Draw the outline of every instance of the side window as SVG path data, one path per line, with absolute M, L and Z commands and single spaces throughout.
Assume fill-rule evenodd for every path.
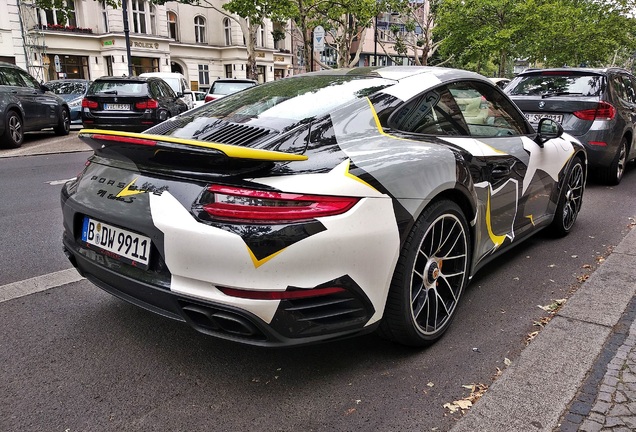
M 150 81 L 148 85 L 151 97 L 156 98 L 161 97 L 163 96 L 156 81 Z
M 623 100 L 628 100 L 625 86 L 625 82 L 622 80 L 620 76 L 612 76 L 611 79 L 611 85 L 614 92 L 617 97 Z
M 448 88 L 459 106 L 471 136 L 480 137 L 511 136 L 524 135 L 532 132 L 527 129 L 526 123 L 514 106 L 499 90 L 489 85 L 475 81 L 463 81 L 449 84 Z
M 465 122 L 460 109 L 451 94 L 446 87 L 439 87 L 418 96 L 410 101 L 400 109 L 396 113 L 390 120 L 390 127 L 400 130 L 414 133 L 438 135 L 468 135 L 468 128 Z
M 525 135 L 531 133 L 523 118 L 512 104 L 501 92 L 489 85 L 475 81 L 461 81 L 431 90 L 411 100 L 392 117 L 389 126 L 399 130 L 416 133 L 438 135 L 452 135 L 482 137 L 507 136 Z
M 163 82 L 161 83 L 160 83 L 162 88 L 162 92 L 165 97 L 169 97 L 173 98 L 177 96 L 176 95 L 173 90 L 167 83 Z
M 36 89 L 40 89 L 40 86 L 38 82 L 29 75 L 26 73 L 22 71 L 17 71 L 22 78 L 22 79 L 25 83 L 26 86 L 29 87 Z
M 14 86 L 25 87 L 27 86 L 20 75 L 20 74 L 17 73 L 17 70 L 10 68 L 8 68 L 4 70 L 4 74 L 5 80 L 7 85 Z
M 626 96 L 626 101 L 632 103 L 636 102 L 636 96 L 632 80 L 629 76 L 625 75 L 621 77 L 622 82 L 623 80 Z

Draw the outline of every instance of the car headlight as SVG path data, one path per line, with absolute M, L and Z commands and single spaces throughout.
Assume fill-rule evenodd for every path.
M 80 107 L 82 102 L 82 98 L 78 98 L 68 102 L 69 109 L 70 108 Z

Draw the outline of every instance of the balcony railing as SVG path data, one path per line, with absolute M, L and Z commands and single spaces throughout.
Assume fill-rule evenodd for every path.
M 46 25 L 44 24 L 40 24 L 33 27 L 36 29 L 53 31 L 66 32 L 77 33 L 92 34 L 93 32 L 92 28 L 84 28 L 72 26 L 67 26 L 56 24 L 50 24 Z

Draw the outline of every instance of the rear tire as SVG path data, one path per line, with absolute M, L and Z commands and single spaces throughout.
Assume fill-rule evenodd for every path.
M 66 108 L 62 108 L 59 121 L 58 120 L 58 125 L 54 128 L 54 132 L 58 135 L 68 135 L 70 131 L 70 116 L 69 112 Z
M 24 127 L 21 116 L 15 111 L 9 111 L 5 120 L 5 130 L 2 136 L 2 145 L 7 148 L 20 148 L 24 139 Z
M 470 264 L 470 231 L 465 217 L 458 205 L 451 201 L 442 200 L 432 204 L 418 219 L 407 238 L 398 260 L 387 299 L 384 315 L 379 330 L 380 335 L 401 344 L 412 346 L 427 346 L 438 340 L 448 328 L 454 317 L 459 300 L 467 283 Z
M 620 143 L 615 156 L 610 166 L 600 171 L 599 176 L 601 181 L 609 185 L 618 185 L 621 181 L 626 167 L 628 150 L 629 151 L 627 138 L 623 137 Z
M 574 160 L 564 180 L 563 186 L 557 206 L 554 218 L 550 226 L 551 232 L 558 237 L 562 237 L 568 234 L 571 230 L 576 220 L 581 207 L 584 189 L 584 177 L 583 162 L 577 156 Z

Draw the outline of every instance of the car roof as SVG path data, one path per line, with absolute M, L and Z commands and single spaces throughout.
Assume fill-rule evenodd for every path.
M 630 74 L 632 73 L 623 68 L 614 67 L 604 68 L 595 68 L 573 67 L 563 67 L 559 68 L 539 68 L 527 69 L 517 75 L 519 76 L 526 75 L 530 75 L 541 74 L 545 72 L 564 72 L 585 73 L 600 74 L 604 74 L 612 72 L 617 72 Z
M 143 77 L 133 76 L 129 77 L 111 76 L 103 76 L 98 78 L 94 81 L 115 81 L 138 82 L 146 82 L 152 80 L 161 79 L 157 77 Z
M 326 70 L 310 73 L 313 74 L 343 75 L 356 75 L 372 77 L 379 77 L 398 81 L 407 78 L 417 75 L 430 74 L 438 78 L 442 81 L 446 81 L 452 79 L 477 79 L 490 81 L 482 75 L 470 71 L 431 66 L 387 66 L 385 67 L 362 67 L 347 69 L 338 69 Z
M 252 83 L 257 84 L 258 82 L 254 80 L 248 79 L 243 79 L 225 78 L 222 78 L 214 80 L 213 84 L 218 82 L 222 83 L 226 82 L 237 83 Z

